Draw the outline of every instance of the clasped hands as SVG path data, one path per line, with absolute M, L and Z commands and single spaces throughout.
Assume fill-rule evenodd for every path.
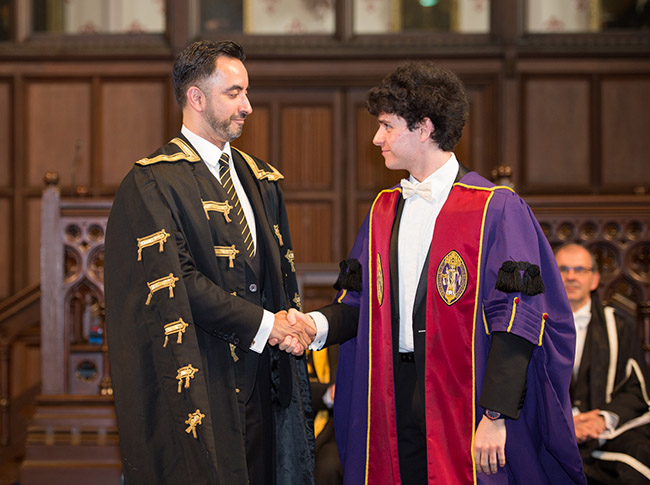
M 576 436 L 576 438 L 579 445 L 591 439 L 598 439 L 603 432 L 607 429 L 605 419 L 600 413 L 600 409 L 595 409 L 584 413 L 579 413 L 573 417 Z
M 313 341 L 317 333 L 316 326 L 311 316 L 302 313 L 292 308 L 288 312 L 283 310 L 275 314 L 275 319 L 272 331 L 269 336 L 268 343 L 273 346 L 278 345 L 279 349 L 297 356 L 302 355 L 303 353 Z

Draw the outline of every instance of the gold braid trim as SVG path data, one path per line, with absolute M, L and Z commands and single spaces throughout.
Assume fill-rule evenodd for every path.
M 161 162 L 172 162 L 182 160 L 186 160 L 190 162 L 197 162 L 202 160 L 195 151 L 185 142 L 181 138 L 176 137 L 169 142 L 169 144 L 175 144 L 182 151 L 172 154 L 162 154 L 152 158 L 143 158 L 134 163 L 143 166 L 145 166 Z
M 267 163 L 267 164 L 271 171 L 267 171 L 260 168 L 252 157 L 244 152 L 236 148 L 231 146 L 235 150 L 244 158 L 252 172 L 258 180 L 268 179 L 270 181 L 277 181 L 283 179 L 284 177 L 276 168 L 271 165 Z

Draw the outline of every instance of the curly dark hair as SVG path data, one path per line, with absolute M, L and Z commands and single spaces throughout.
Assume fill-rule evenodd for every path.
M 459 141 L 469 112 L 469 107 L 463 85 L 457 75 L 448 70 L 436 67 L 431 62 L 406 62 L 384 78 L 379 86 L 372 88 L 367 95 L 366 102 L 368 110 L 372 115 L 377 116 L 381 113 L 394 114 L 405 119 L 409 130 L 414 130 L 419 122 L 426 118 L 430 119 L 434 127 L 431 137 L 443 151 L 451 151 Z
M 185 106 L 187 89 L 198 82 L 209 77 L 215 71 L 215 60 L 219 57 L 225 56 L 231 58 L 238 59 L 243 62 L 245 59 L 245 54 L 241 45 L 233 41 L 223 41 L 219 42 L 205 41 L 197 41 L 185 48 L 179 55 L 174 63 L 172 75 L 175 95 L 177 101 L 182 110 Z

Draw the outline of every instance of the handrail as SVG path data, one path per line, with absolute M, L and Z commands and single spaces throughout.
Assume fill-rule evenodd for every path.
M 6 299 L 0 302 L 0 327 L 7 321 L 18 314 L 22 312 L 32 304 L 40 300 L 40 283 L 35 283 L 23 289 Z

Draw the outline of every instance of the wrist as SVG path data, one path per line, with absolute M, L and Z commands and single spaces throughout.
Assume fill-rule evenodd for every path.
M 484 415 L 488 420 L 492 421 L 496 421 L 505 417 L 499 412 L 488 409 L 485 409 L 483 413 L 483 417 Z

